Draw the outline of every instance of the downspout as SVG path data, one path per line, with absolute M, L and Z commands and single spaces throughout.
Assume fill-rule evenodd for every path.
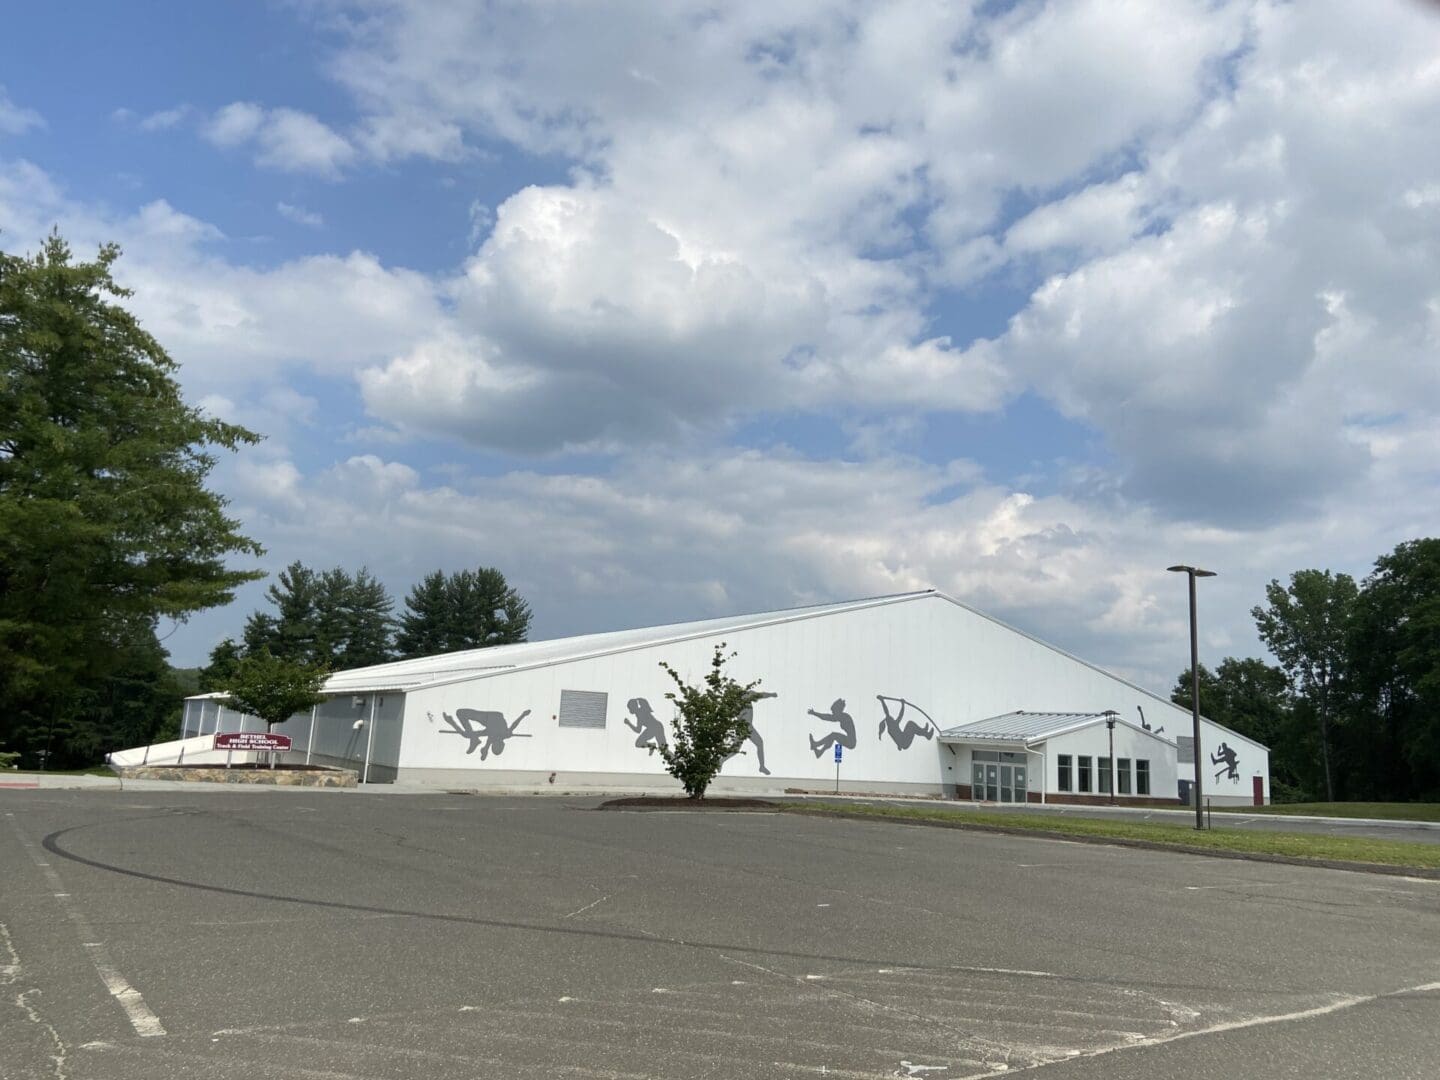
M 314 705 L 311 710 L 309 735 L 307 745 L 305 764 L 309 766 L 311 762 L 315 733 L 318 705 Z
M 362 778 L 362 783 L 368 783 L 368 776 L 373 745 L 375 713 L 376 709 L 377 694 L 371 693 L 370 714 L 367 723 L 368 730 L 367 735 L 367 745 Z
M 1047 760 L 1048 746 L 1047 742 L 1040 742 L 1041 749 L 1036 751 L 1028 743 L 1025 747 L 1027 754 L 1038 753 L 1041 758 L 1041 774 L 1040 801 L 1041 805 L 1046 805 L 1046 796 L 1048 785 Z

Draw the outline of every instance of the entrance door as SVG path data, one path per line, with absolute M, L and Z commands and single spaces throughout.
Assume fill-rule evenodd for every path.
M 1008 803 L 1013 802 L 1026 803 L 1028 786 L 1026 766 L 1018 764 L 972 762 L 972 798 L 977 801 L 984 801 Z
M 1256 775 L 1253 779 L 1253 804 L 1256 806 L 1264 806 L 1264 778 Z

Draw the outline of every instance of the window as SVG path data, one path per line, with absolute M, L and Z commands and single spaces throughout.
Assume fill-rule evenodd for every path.
M 1136 775 L 1136 794 L 1141 795 L 1150 795 L 1150 780 L 1149 761 L 1145 759 L 1136 759 L 1135 763 Z
M 1060 792 L 1068 792 L 1072 791 L 1071 778 L 1072 756 L 1067 754 L 1059 754 L 1057 760 L 1057 787 Z
M 562 690 L 557 726 L 564 727 L 602 729 L 606 727 L 607 693 L 597 692 L 572 690 Z
M 1092 777 L 1092 760 L 1090 756 L 1078 756 L 1078 791 L 1082 793 L 1089 793 L 1092 789 L 1091 783 Z
M 972 750 L 971 755 L 973 761 L 978 761 L 1012 763 L 1024 763 L 1027 756 L 1024 752 L 990 751 L 984 750 Z
M 1108 757 L 1100 757 L 1098 761 L 1099 783 L 1099 791 L 1108 795 L 1111 791 L 1111 759 Z
M 1119 758 L 1117 762 L 1117 777 L 1118 793 L 1127 795 L 1131 794 L 1131 759 Z

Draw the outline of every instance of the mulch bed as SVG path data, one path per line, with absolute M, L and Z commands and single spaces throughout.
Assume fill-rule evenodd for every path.
M 736 797 L 709 797 L 697 800 L 682 796 L 637 796 L 607 800 L 596 809 L 605 810 L 677 810 L 700 811 L 737 811 L 776 810 L 780 804 L 763 799 Z

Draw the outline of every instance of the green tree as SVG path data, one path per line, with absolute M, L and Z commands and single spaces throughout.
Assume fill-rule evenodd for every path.
M 134 656 L 152 651 L 157 623 L 229 602 L 237 585 L 261 575 L 227 567 L 227 556 L 262 554 L 225 512 L 225 500 L 205 486 L 216 459 L 212 449 L 232 450 L 257 441 L 257 435 L 186 405 L 175 379 L 176 364 L 119 302 L 130 296 L 110 274 L 120 250 L 107 244 L 92 262 L 75 262 L 62 238 L 53 234 L 33 257 L 0 253 L 0 740 L 33 751 L 49 744 L 57 764 L 112 741 L 106 731 L 119 714 L 105 711 L 107 681 L 134 667 Z
M 243 635 L 246 654 L 254 654 L 264 650 L 276 657 L 302 664 L 312 664 L 318 661 L 321 650 L 318 606 L 320 587 L 318 577 L 315 572 L 296 561 L 281 571 L 266 590 L 266 598 L 274 607 L 274 612 L 255 611 L 247 620 Z
M 1316 720 L 1320 758 L 1326 801 L 1334 801 L 1335 791 L 1331 760 L 1331 728 L 1338 705 L 1342 704 L 1350 626 L 1358 595 L 1357 583 L 1348 575 L 1310 569 L 1293 572 L 1288 588 L 1273 579 L 1266 589 L 1267 606 L 1252 609 L 1259 633 L 1286 673 L 1293 696 L 1306 704 Z
M 1374 571 L 1364 582 L 1351 625 L 1347 651 L 1350 709 L 1346 725 L 1347 753 L 1365 765 L 1358 797 L 1381 800 L 1440 799 L 1440 539 L 1428 538 L 1403 543 L 1377 561 Z
M 449 632 L 447 576 L 438 570 L 427 574 L 410 591 L 405 601 L 406 611 L 399 616 L 395 645 L 396 654 L 402 658 L 415 658 L 448 652 Z
M 244 648 L 232 638 L 226 638 L 214 647 L 210 654 L 208 664 L 200 670 L 198 689 L 199 693 L 209 693 L 218 691 L 228 684 L 244 654 Z
M 382 663 L 392 658 L 393 602 L 381 582 L 364 567 L 353 575 L 339 567 L 318 573 L 297 561 L 282 570 L 265 594 L 274 611 L 254 611 L 247 621 L 244 634 L 246 653 L 268 649 L 273 655 L 299 663 L 342 669 Z
M 392 614 L 393 601 L 382 583 L 363 566 L 349 581 L 344 600 L 345 627 L 343 647 L 333 656 L 333 666 L 340 668 L 364 667 L 385 662 L 393 658 L 392 638 L 394 623 Z
M 439 570 L 428 574 L 411 591 L 406 600 L 406 612 L 400 616 L 396 645 L 397 655 L 408 658 L 522 642 L 527 639 L 531 616 L 529 606 L 498 569 L 482 567 L 446 575 Z
M 263 720 L 269 729 L 322 702 L 325 696 L 319 692 L 329 674 L 322 668 L 274 656 L 264 648 L 256 653 L 248 655 L 240 662 L 223 689 L 235 709 Z
M 732 651 L 727 658 L 723 641 L 715 647 L 710 670 L 701 686 L 690 685 L 666 662 L 660 664 L 678 688 L 664 695 L 677 707 L 670 745 L 660 745 L 659 750 L 671 775 L 678 779 L 691 799 L 701 799 L 727 759 L 736 754 L 750 734 L 750 721 L 747 709 L 760 699 L 758 680 L 742 685 L 724 672 L 726 660 L 736 657 Z

